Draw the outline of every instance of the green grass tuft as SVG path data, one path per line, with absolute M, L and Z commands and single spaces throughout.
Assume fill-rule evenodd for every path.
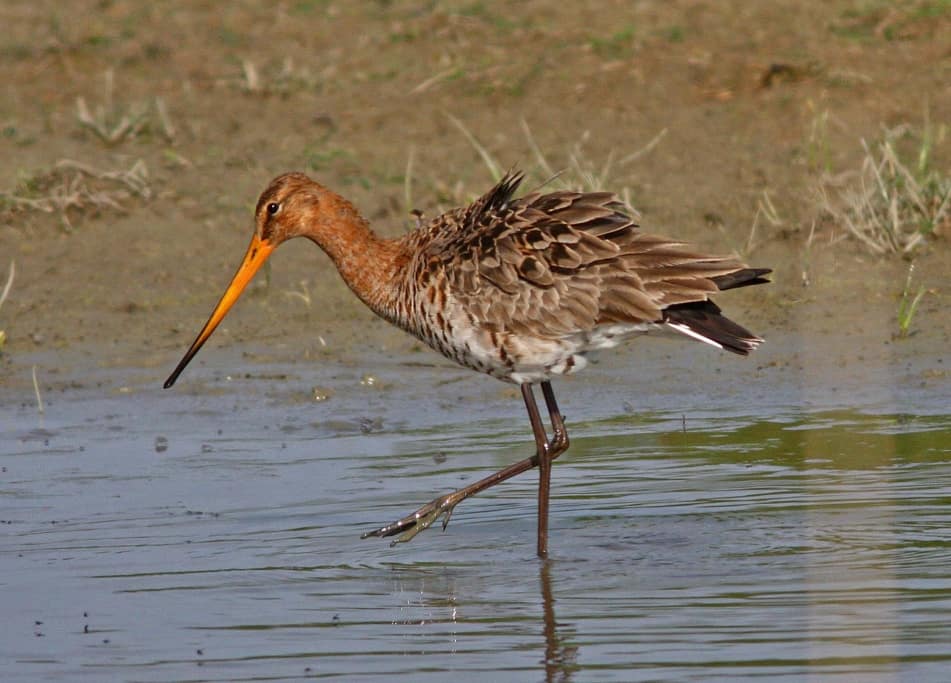
M 898 337 L 903 339 L 907 337 L 918 306 L 925 293 L 924 285 L 920 285 L 912 295 L 912 281 L 914 270 L 914 264 L 910 264 L 908 273 L 901 297 L 899 301 L 898 312 L 897 316 L 899 329 Z
M 599 56 L 606 59 L 619 59 L 631 53 L 634 48 L 635 29 L 633 25 L 629 24 L 607 37 L 603 37 L 599 36 L 590 38 L 588 42 L 593 51 Z

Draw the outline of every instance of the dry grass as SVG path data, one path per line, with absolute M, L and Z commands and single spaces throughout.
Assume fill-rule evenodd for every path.
M 116 145 L 127 139 L 134 138 L 146 131 L 157 130 L 170 143 L 176 135 L 176 129 L 171 121 L 163 98 L 157 97 L 151 102 L 142 102 L 120 106 L 114 102 L 114 71 L 110 69 L 105 72 L 103 102 L 91 109 L 83 96 L 76 99 L 76 117 L 82 127 L 92 132 L 106 145 Z
M 598 165 L 587 158 L 584 147 L 590 138 L 590 131 L 585 131 L 579 140 L 574 143 L 568 153 L 569 165 L 567 169 L 556 172 L 536 142 L 527 122 L 522 118 L 521 126 L 538 165 L 546 176 L 564 189 L 579 189 L 590 192 L 607 190 L 611 184 L 612 174 L 618 167 L 625 167 L 644 156 L 654 149 L 667 134 L 667 128 L 663 129 L 642 147 L 616 161 L 613 149 L 608 155 L 604 162 Z M 630 206 L 628 192 L 622 199 Z M 573 183 L 570 178 L 577 178 Z
M 927 239 L 947 232 L 951 223 L 951 176 L 934 168 L 931 161 L 934 147 L 946 138 L 946 126 L 941 126 L 936 132 L 927 122 L 922 132 L 916 132 L 908 125 L 886 130 L 881 140 L 872 145 L 862 140 L 865 155 L 860 170 L 834 175 L 824 172 L 817 186 L 821 215 L 844 229 L 874 254 L 909 254 L 922 245 Z M 909 140 L 915 141 L 914 163 L 903 161 L 898 151 L 899 143 Z
M 1 309 L 8 296 L 13 284 L 15 273 L 15 262 L 11 260 L 10 267 L 6 283 L 0 293 L 0 309 Z M 6 331 L 0 328 L 0 351 L 2 351 L 6 341 Z
M 81 215 L 86 212 L 108 209 L 124 211 L 123 202 L 135 197 L 147 200 L 152 194 L 148 170 L 143 160 L 137 160 L 128 170 L 104 171 L 76 161 L 66 159 L 58 161 L 51 170 L 24 180 L 10 193 L 0 193 L 0 219 L 9 223 L 15 214 L 26 211 L 33 211 L 58 214 L 65 228 L 70 231 L 73 226 L 71 215 Z
M 42 399 L 36 372 L 36 367 L 35 363 L 32 367 L 32 379 L 37 405 L 38 414 L 45 414 L 45 407 Z
M 285 57 L 279 64 L 271 63 L 266 64 L 261 68 L 251 59 L 241 60 L 241 75 L 220 79 L 219 84 L 235 87 L 248 94 L 264 96 L 273 95 L 286 95 L 306 91 L 313 91 L 319 88 L 322 82 L 322 76 L 313 72 L 305 66 L 296 65 L 292 57 Z
M 742 248 L 736 250 L 739 255 L 745 258 L 750 256 L 762 243 L 757 240 L 760 226 L 764 222 L 775 229 L 783 226 L 785 222 L 779 213 L 767 189 L 763 189 L 761 196 L 757 201 L 757 206 L 747 239 Z
M 521 125 L 528 146 L 535 158 L 535 168 L 524 168 L 529 177 L 537 181 L 536 187 L 592 192 L 599 191 L 613 191 L 618 183 L 617 170 L 628 166 L 652 151 L 667 134 L 667 129 L 663 129 L 643 146 L 618 159 L 612 150 L 603 162 L 594 162 L 585 151 L 585 145 L 590 141 L 590 131 L 585 131 L 567 152 L 567 166 L 556 169 L 537 143 L 528 123 L 522 118 Z M 504 175 L 505 169 L 467 127 L 458 119 L 449 114 L 449 119 L 459 130 L 479 155 L 492 178 L 497 181 Z M 457 203 L 463 203 L 472 199 L 458 183 L 454 188 L 440 188 L 442 196 L 451 196 Z M 638 214 L 633 205 L 629 188 L 620 188 L 619 197 L 633 216 Z

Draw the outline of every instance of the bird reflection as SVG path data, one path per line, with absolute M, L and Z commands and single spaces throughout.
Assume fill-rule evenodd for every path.
M 554 606 L 555 602 L 551 585 L 551 563 L 543 560 L 540 564 L 540 580 L 544 623 L 545 653 L 544 663 L 546 683 L 571 681 L 574 672 L 578 669 L 577 662 L 578 647 L 569 643 L 575 634 L 573 624 L 557 623 Z

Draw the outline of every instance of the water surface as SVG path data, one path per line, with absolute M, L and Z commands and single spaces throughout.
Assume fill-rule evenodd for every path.
M 765 680 L 942 680 L 951 665 L 951 421 L 937 394 L 911 412 L 883 411 L 880 405 L 805 407 L 789 390 L 755 402 L 711 400 L 706 392 L 660 400 L 638 412 L 619 387 L 578 381 L 559 393 L 572 430 L 572 448 L 555 466 L 549 562 L 534 557 L 535 475 L 525 474 L 460 505 L 446 533 L 433 529 L 398 547 L 359 534 L 403 515 L 430 499 L 528 455 L 531 440 L 517 395 L 498 383 L 434 369 L 383 365 L 371 380 L 356 368 L 329 368 L 316 377 L 283 367 L 230 381 L 206 372 L 177 392 L 80 390 L 51 398 L 42 418 L 29 401 L 7 406 L 0 452 L 4 636 L 0 641 L 0 678 L 5 681 L 248 681 L 335 678 L 350 681 L 498 681 Z M 327 401 L 309 401 L 311 384 L 336 388 Z

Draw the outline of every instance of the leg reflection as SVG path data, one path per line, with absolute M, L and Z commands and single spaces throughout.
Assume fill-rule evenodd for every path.
M 576 645 L 566 643 L 574 634 L 574 630 L 571 624 L 557 624 L 554 607 L 555 600 L 552 593 L 550 570 L 551 564 L 548 560 L 540 562 L 540 576 L 544 623 L 545 649 L 545 679 L 546 683 L 571 681 L 573 674 L 578 668 L 576 662 L 578 649 Z

